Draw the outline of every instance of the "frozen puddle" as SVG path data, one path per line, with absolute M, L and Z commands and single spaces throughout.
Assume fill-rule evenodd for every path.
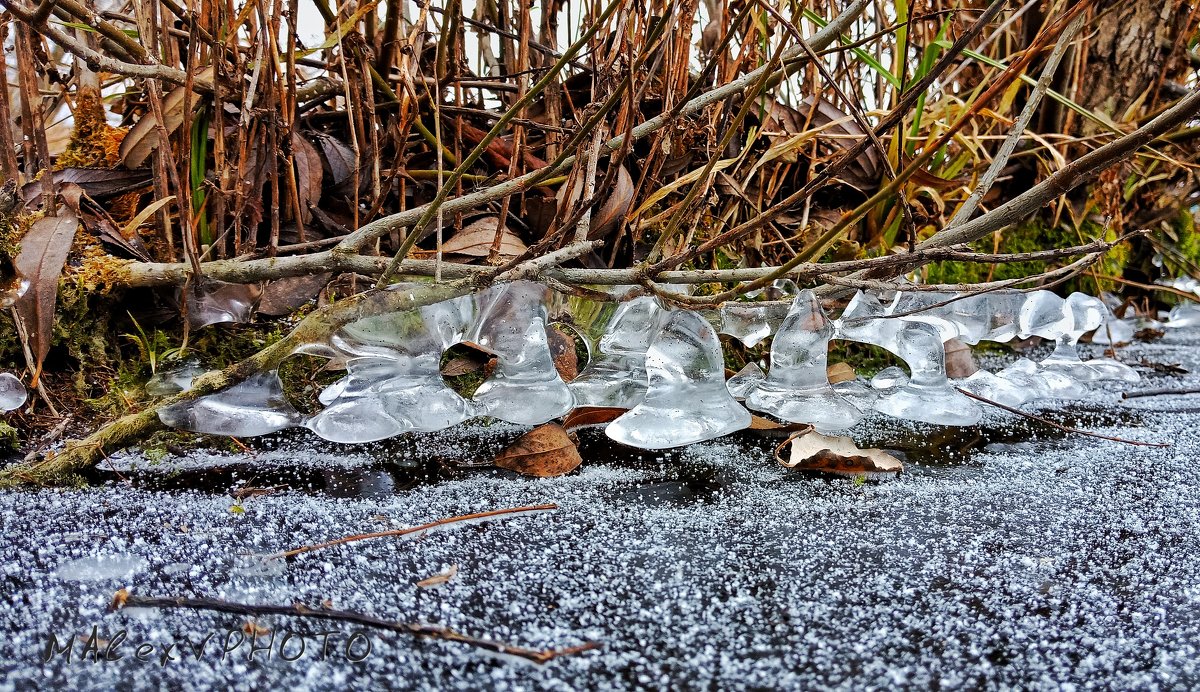
M 1171 448 L 1135 447 L 1061 432 L 990 412 L 976 428 L 910 427 L 873 416 L 860 424 L 861 439 L 904 453 L 911 471 L 892 483 L 868 484 L 786 475 L 770 459 L 773 442 L 742 434 L 678 451 L 644 452 L 616 449 L 600 434 L 585 438 L 582 471 L 568 477 L 532 481 L 492 469 L 460 467 L 487 461 L 522 428 L 502 423 L 347 449 L 290 437 L 247 457 L 201 455 L 155 464 L 128 456 L 115 462 L 128 483 L 108 474 L 95 488 L 0 493 L 0 690 L 33 687 L 90 689 L 246 687 L 312 689 L 395 686 L 421 689 L 840 688 L 1195 688 L 1200 678 L 1200 396 L 1120 400 L 1117 386 L 1067 407 L 1042 410 L 1052 420 L 1138 440 L 1172 442 Z M 245 616 L 185 611 L 107 611 L 114 591 L 123 586 L 136 595 L 205 597 L 259 604 L 323 604 L 393 620 L 442 624 L 468 634 L 535 648 L 565 647 L 596 641 L 603 648 L 535 667 L 465 647 L 296 617 L 261 617 L 253 647 Z M 437 531 L 413 540 L 376 539 L 304 554 L 288 562 L 263 563 L 261 556 L 352 534 L 407 527 L 449 516 L 552 502 L 556 512 Z M 1123 359 L 1176 363 L 1200 373 L 1196 336 L 1173 331 L 1165 342 L 1126 349 Z M 94 627 L 99 650 L 117 640 L 116 660 L 79 661 Z M 1141 387 L 1196 386 L 1200 375 L 1163 379 L 1148 375 Z M 435 589 L 415 583 L 452 570 L 458 573 Z M 70 663 L 60 648 L 74 640 Z

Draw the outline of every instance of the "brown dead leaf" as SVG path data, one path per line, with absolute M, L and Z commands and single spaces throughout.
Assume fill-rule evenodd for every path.
M 487 216 L 474 221 L 443 243 L 442 249 L 444 253 L 480 257 L 489 256 L 496 235 L 497 217 Z M 502 232 L 499 253 L 503 257 L 515 257 L 525 252 L 528 248 L 519 238 L 506 227 Z
M 14 262 L 17 271 L 30 281 L 29 290 L 15 302 L 14 307 L 24 327 L 35 362 L 35 371 L 30 385 L 36 387 L 43 362 L 50 347 L 58 289 L 58 281 L 79 225 L 78 217 L 67 208 L 60 208 L 58 217 L 44 217 L 36 220 L 20 242 L 20 251 Z
M 147 111 L 134 125 L 122 140 L 119 148 L 120 162 L 124 167 L 132 169 L 141 167 L 160 144 L 157 119 L 152 111 Z M 162 124 L 168 134 L 173 133 L 183 122 L 185 97 L 189 91 L 181 85 L 168 93 L 161 99 Z M 208 67 L 193 76 L 195 82 L 212 84 L 213 67 Z M 196 96 L 193 91 L 192 103 L 196 102 Z
M 498 455 L 495 460 L 496 466 L 522 474 L 538 477 L 550 477 L 563 475 L 573 470 L 581 464 L 582 460 L 574 443 L 562 426 L 555 423 L 547 423 L 532 430 L 519 438 L 509 447 Z
M 546 332 L 550 351 L 556 368 L 563 382 L 570 382 L 578 376 L 578 361 L 576 353 L 574 339 L 562 328 L 553 324 Z
M 428 588 L 438 586 L 449 582 L 458 572 L 458 568 L 457 564 L 452 564 L 447 568 L 429 577 L 416 582 L 416 586 L 420 588 Z
M 441 374 L 445 377 L 455 377 L 478 372 L 484 367 L 484 363 L 478 361 L 464 356 L 461 356 L 450 359 L 441 369 Z
M 302 214 L 302 221 L 307 224 L 311 218 L 311 206 L 317 204 L 322 194 L 323 174 L 323 168 L 320 154 L 311 142 L 300 133 L 294 131 L 292 135 L 292 147 L 296 170 L 299 207 Z
M 148 190 L 152 181 L 152 174 L 148 169 L 126 170 L 69 167 L 54 171 L 55 187 L 67 184 L 78 184 L 88 196 L 98 200 L 105 199 L 135 191 Z M 21 187 L 21 196 L 27 205 L 35 206 L 40 202 L 44 186 L 41 180 L 34 180 Z
M 945 365 L 947 376 L 955 379 L 968 377 L 977 372 L 979 368 L 968 345 L 957 339 L 951 339 L 944 344 L 946 357 Z
M 270 628 L 264 625 L 262 625 L 252 620 L 247 620 L 242 627 L 242 632 L 248 636 L 253 637 L 260 637 L 265 636 L 271 632 Z
M 617 173 L 612 190 L 597 190 L 594 196 L 602 200 L 593 209 L 588 231 L 588 239 L 593 240 L 604 237 L 611 232 L 629 211 L 635 196 L 634 184 L 632 178 L 622 166 Z M 571 204 L 576 205 L 581 199 L 584 181 L 580 178 L 572 190 Z M 558 192 L 559 215 L 565 209 L 563 200 L 566 195 L 564 186 Z M 597 173 L 598 184 L 604 174 Z
M 571 411 L 563 420 L 563 428 L 568 431 L 573 431 L 585 428 L 604 426 L 626 413 L 629 409 L 608 407 L 580 407 Z
M 752 414 L 751 426 L 747 430 L 768 436 L 781 436 L 793 433 L 809 428 L 809 424 L 797 423 L 780 423 L 758 415 Z
M 118 610 L 124 607 L 130 594 L 126 588 L 121 588 L 115 592 L 110 604 L 110 610 Z
M 331 180 L 330 187 L 336 188 L 347 182 L 352 180 L 355 167 L 355 155 L 352 149 L 344 143 L 332 136 L 322 133 L 312 133 L 327 164 Z
M 840 362 L 827 366 L 827 376 L 830 383 L 833 384 L 846 381 L 852 381 L 856 379 L 857 375 L 853 367 L 844 362 Z
M 287 277 L 270 281 L 263 290 L 257 310 L 261 314 L 272 316 L 281 316 L 290 314 L 300 307 L 315 299 L 330 279 L 331 273 L 321 273 L 305 276 Z
M 851 476 L 879 477 L 898 474 L 904 469 L 899 459 L 880 449 L 859 449 L 851 438 L 843 436 L 827 436 L 812 429 L 790 438 L 776 449 L 776 459 L 783 466 L 797 470 Z M 791 447 L 789 458 L 785 461 L 779 454 L 789 443 Z

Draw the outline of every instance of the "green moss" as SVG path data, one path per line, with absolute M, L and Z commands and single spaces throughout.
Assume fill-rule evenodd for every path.
M 20 441 L 18 431 L 6 422 L 0 421 L 0 450 L 9 453 L 13 453 L 19 450 L 20 446 Z
M 1040 219 L 1031 219 L 1001 233 L 998 244 L 991 235 L 970 245 L 974 251 L 988 253 L 1025 253 L 1084 244 L 1094 238 L 1102 237 L 1106 240 L 1116 240 L 1119 232 L 1090 220 L 1084 222 L 1079 232 L 1063 224 L 1053 228 Z M 1065 265 L 1077 258 L 1067 258 L 1051 261 L 1036 261 L 994 264 L 955 262 L 934 262 L 922 268 L 923 282 L 931 284 L 977 283 L 1013 279 L 1039 274 L 1051 269 Z M 1131 246 L 1126 242 L 1113 247 L 1101 260 L 1097 268 L 1100 275 L 1121 276 L 1131 257 Z M 1096 282 L 1090 275 L 1067 282 L 1061 289 L 1067 292 L 1081 290 L 1093 294 L 1097 292 Z M 1100 290 L 1113 290 L 1115 282 L 1100 281 Z
M 882 348 L 867 344 L 840 340 L 830 341 L 829 348 L 828 361 L 831 365 L 838 362 L 845 362 L 852 366 L 860 377 L 870 378 L 884 368 L 895 365 L 899 365 L 903 367 L 903 363 L 894 355 Z

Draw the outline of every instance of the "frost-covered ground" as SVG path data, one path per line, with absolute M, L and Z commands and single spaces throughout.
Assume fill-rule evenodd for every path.
M 0 493 L 0 688 L 342 689 L 353 686 L 447 689 L 1028 687 L 1196 688 L 1200 675 L 1200 395 L 1120 400 L 1114 389 L 1046 416 L 1114 435 L 1173 444 L 1170 448 L 1136 447 L 1069 434 L 997 413 L 976 430 L 914 429 L 878 418 L 864 425 L 861 436 L 906 452 L 910 472 L 897 481 L 874 484 L 787 476 L 770 459 L 773 442 L 739 436 L 666 455 L 614 453 L 595 435 L 584 441 L 585 467 L 570 477 L 535 481 L 492 470 L 452 471 L 446 464 L 487 461 L 516 432 L 508 425 L 449 432 L 376 450 L 343 450 L 293 438 L 252 457 L 198 457 L 155 464 L 129 457 L 116 461 L 123 477 L 89 489 Z M 245 617 L 186 611 L 107 611 L 113 593 L 122 586 L 139 595 L 210 597 L 245 602 L 322 604 L 396 620 L 441 623 L 466 633 L 533 647 L 565 647 L 595 640 L 603 648 L 536 667 L 451 644 L 297 618 L 261 617 L 257 651 L 244 640 Z M 547 502 L 560 504 L 556 512 L 430 534 L 419 541 L 374 540 L 308 554 L 267 569 L 253 556 L 351 534 L 417 524 L 451 515 Z M 1122 358 L 1176 363 L 1200 373 L 1200 334 L 1173 334 L 1160 343 L 1125 349 Z M 101 647 L 114 642 L 113 660 L 78 660 L 94 627 Z M 289 486 L 238 503 L 228 494 L 235 486 Z M 453 564 L 459 572 L 447 585 L 422 589 L 414 583 Z M 70 663 L 62 652 L 43 662 L 51 635 L 60 643 L 78 636 Z M 1145 380 L 1142 387 L 1198 385 L 1200 375 Z

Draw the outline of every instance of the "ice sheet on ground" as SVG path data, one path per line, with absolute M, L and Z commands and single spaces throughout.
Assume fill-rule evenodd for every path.
M 1200 420 L 1194 395 L 1121 400 L 1113 382 L 1089 394 L 1081 428 L 1174 445 L 1161 450 L 1073 436 L 989 444 L 966 459 L 937 465 L 911 462 L 899 480 L 881 485 L 791 477 L 773 465 L 770 446 L 739 437 L 625 461 L 590 458 L 575 476 L 531 480 L 485 471 L 450 481 L 366 497 L 333 497 L 290 489 L 245 500 L 238 514 L 221 490 L 148 491 L 116 480 L 101 488 L 0 491 L 0 575 L 9 596 L 0 603 L 0 680 L 16 689 L 366 689 L 402 685 L 415 690 L 622 689 L 686 685 L 713 689 L 1081 689 L 1099 685 L 1119 689 L 1193 689 L 1200 680 L 1200 465 Z M 221 597 L 246 602 L 335 606 L 393 620 L 437 623 L 467 633 L 536 648 L 598 642 L 602 648 L 539 667 L 500 661 L 458 645 L 364 630 L 374 649 L 364 661 L 352 665 L 341 653 L 354 627 L 271 616 L 256 621 L 280 637 L 285 632 L 331 632 L 329 656 L 320 658 L 321 638 L 309 636 L 306 657 L 292 663 L 260 652 L 248 662 L 249 642 L 220 657 L 224 637 L 247 624 L 241 616 L 185 611 L 109 612 L 113 590 L 123 586 L 140 595 Z M 558 512 L 431 535 L 417 542 L 365 541 L 301 557 L 275 573 L 248 569 L 246 557 L 366 531 L 411 526 L 463 513 L 555 501 Z M 49 638 L 88 637 L 94 624 L 103 639 L 125 629 L 128 643 L 153 643 L 153 663 L 137 661 L 130 645 L 118 661 L 81 662 L 41 661 Z M 1132 345 L 1123 357 L 1181 364 L 1192 373 L 1155 385 L 1200 386 L 1200 334 L 1176 329 L 1158 343 Z M 94 556 L 130 555 L 147 565 L 113 582 L 68 582 L 53 575 L 62 564 Z M 258 455 L 225 455 L 252 477 L 262 462 L 346 466 L 348 461 L 305 445 Z M 939 430 L 879 416 L 860 422 L 859 431 L 923 440 Z M 422 453 L 435 458 L 474 443 L 457 429 L 429 434 Z M 503 447 L 518 429 L 473 428 L 482 455 Z M 456 578 L 432 592 L 414 584 L 452 564 L 460 566 Z M 198 658 L 187 647 L 211 632 L 215 638 Z M 986 420 L 1016 425 L 1014 417 L 990 411 Z M 171 660 L 160 666 L 158 656 L 172 643 Z M 1121 422 L 1124 411 L 1138 414 L 1137 424 Z M 177 461 L 154 467 L 169 476 Z

